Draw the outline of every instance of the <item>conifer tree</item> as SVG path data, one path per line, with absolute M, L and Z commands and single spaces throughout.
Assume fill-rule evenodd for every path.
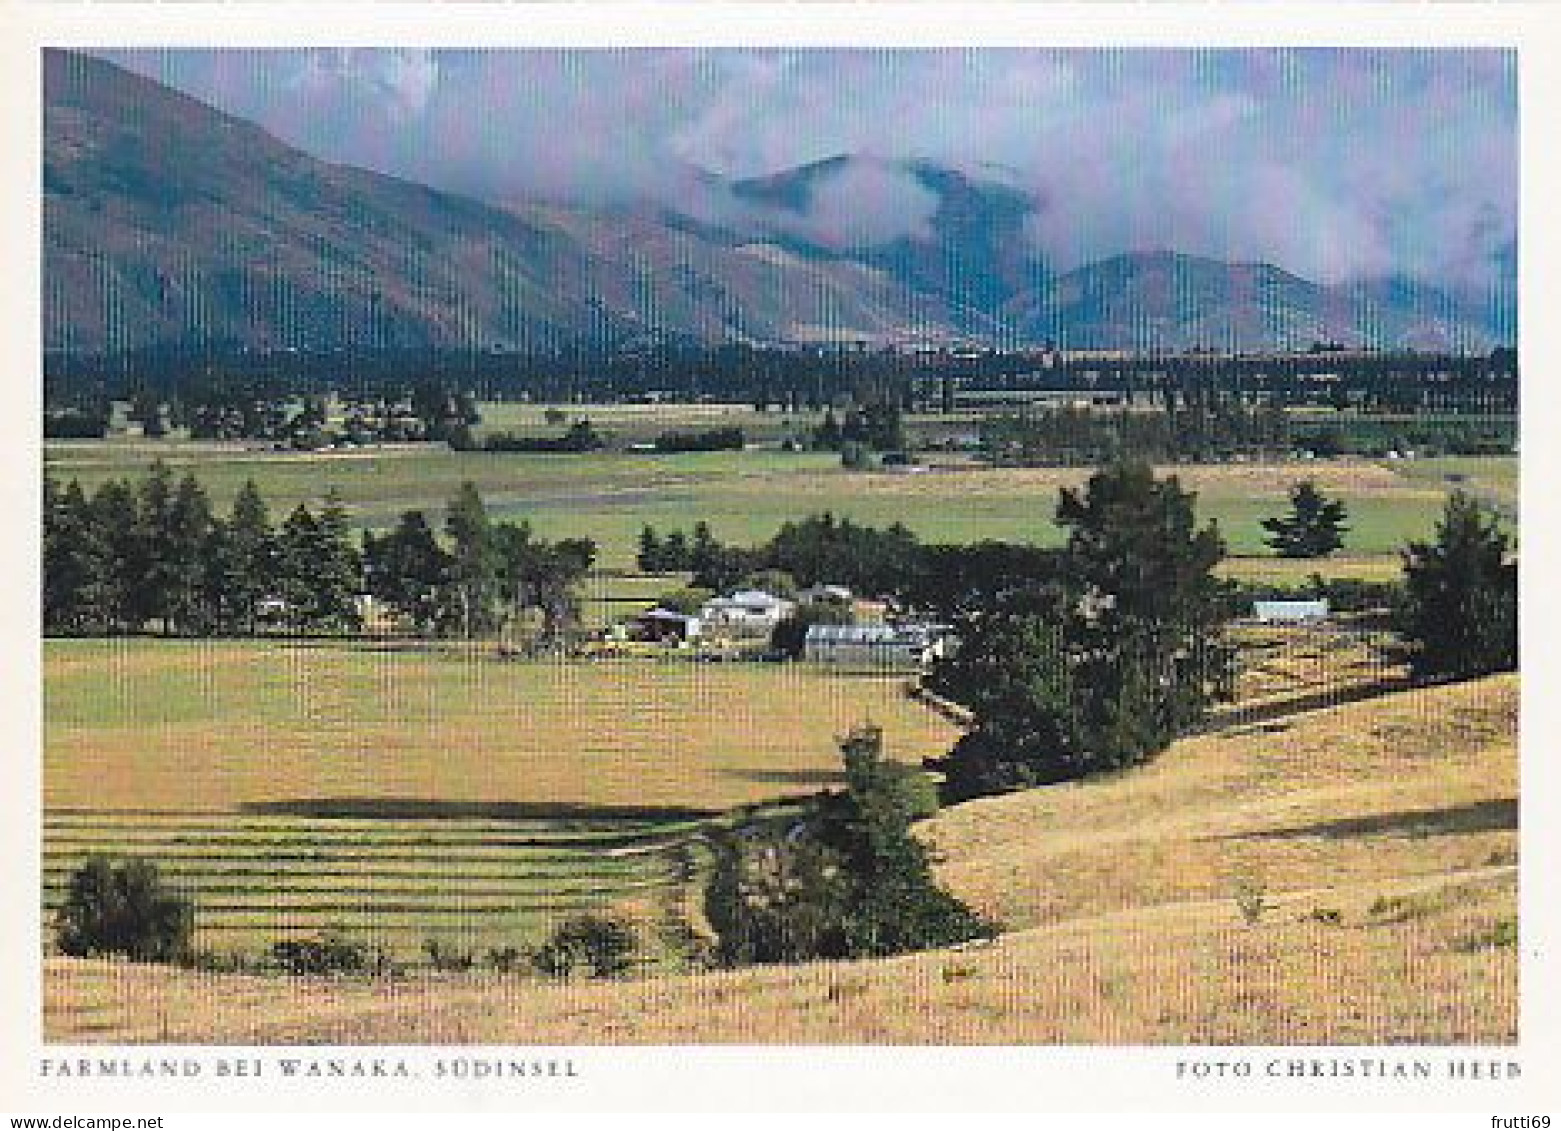
M 1340 500 L 1326 498 L 1310 480 L 1296 483 L 1289 491 L 1290 510 L 1286 515 L 1267 518 L 1260 524 L 1271 535 L 1264 541 L 1282 557 L 1303 559 L 1322 558 L 1342 547 L 1348 528 L 1344 523 L 1346 508 Z

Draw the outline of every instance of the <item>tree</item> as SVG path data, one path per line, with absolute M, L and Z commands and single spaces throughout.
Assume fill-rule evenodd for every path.
M 945 775 L 945 798 L 952 800 L 1067 780 L 1143 762 L 1199 720 L 1214 701 L 1230 691 L 1234 652 L 1223 638 L 1224 588 L 1211 572 L 1224 552 L 1216 527 L 1196 528 L 1192 494 L 1182 491 L 1175 477 L 1159 482 L 1143 463 L 1118 463 L 1096 472 L 1084 493 L 1062 491 L 1056 521 L 1071 533 L 1053 576 L 1027 588 L 1008 588 L 989 602 L 969 602 L 955 624 L 960 650 L 935 666 L 930 682 L 935 690 L 971 708 L 974 723 L 945 758 L 933 762 Z
M 61 491 L 51 476 L 44 479 L 42 570 L 42 612 L 45 631 L 69 633 L 106 631 L 114 620 L 110 552 L 96 521 L 96 513 L 75 479 Z
M 134 513 L 133 538 L 129 547 L 128 579 L 133 578 L 126 591 L 132 625 L 138 627 L 150 620 L 162 620 L 164 632 L 172 631 L 171 611 L 175 591 L 180 583 L 176 562 L 165 556 L 165 549 L 174 542 L 173 519 L 173 484 L 170 469 L 159 459 L 152 466 L 148 477 L 139 484 Z
M 171 629 L 180 632 L 208 631 L 212 617 L 206 601 L 207 589 L 205 582 L 208 546 L 213 530 L 213 517 L 208 497 L 193 475 L 187 473 L 179 482 L 168 511 L 166 541 L 154 552 L 165 570 L 168 584 L 167 614 Z
M 934 881 L 929 852 L 912 834 L 911 825 L 922 803 L 903 768 L 885 758 L 882 730 L 870 725 L 854 729 L 839 741 L 847 782 L 846 792 L 825 797 L 806 816 L 738 834 L 724 845 L 706 892 L 706 912 L 719 937 L 719 956 L 729 964 L 884 955 L 951 944 L 990 935 L 995 928 Z
M 832 409 L 827 409 L 820 425 L 814 431 L 814 447 L 823 450 L 834 450 L 838 448 L 843 439 L 841 426 Z
M 554 644 L 562 640 L 578 618 L 578 601 L 574 590 L 595 563 L 596 544 L 588 539 L 566 539 L 552 544 L 533 538 L 529 526 L 502 523 L 492 526 L 491 533 L 497 594 L 517 614 L 525 609 L 536 609 L 542 616 L 540 636 L 543 643 Z
M 284 521 L 278 535 L 277 597 L 283 602 L 287 623 L 295 632 L 311 627 L 314 598 L 314 554 L 319 543 L 319 523 L 305 503 L 299 502 Z
M 353 543 L 348 515 L 337 491 L 332 487 L 327 492 L 316 527 L 314 548 L 315 562 L 314 582 L 310 612 L 312 622 L 316 627 L 334 631 L 354 631 L 362 627 L 357 598 L 362 588 L 363 567 L 361 558 Z
M 160 398 L 150 390 L 144 389 L 139 391 L 133 396 L 128 418 L 141 423 L 144 437 L 150 439 L 160 439 L 167 435 L 167 428 L 163 416 L 163 408 Z
M 680 529 L 670 530 L 662 544 L 662 572 L 686 571 L 692 569 L 692 551 L 686 534 Z
M 800 659 L 804 656 L 807 632 L 813 625 L 851 625 L 854 621 L 853 611 L 848 603 L 829 601 L 817 601 L 797 607 L 789 616 L 777 622 L 771 634 L 770 645 L 773 652 L 789 659 Z
M 1509 559 L 1510 541 L 1500 529 L 1498 517 L 1462 492 L 1453 492 L 1436 527 L 1434 542 L 1411 542 L 1404 553 L 1406 599 L 1400 627 L 1411 646 L 1411 670 L 1417 678 L 1462 678 L 1516 668 L 1518 661 L 1518 592 L 1517 563 Z
M 495 566 L 491 529 L 485 506 L 474 484 L 466 480 L 448 504 L 444 531 L 451 541 L 450 573 L 459 612 L 461 634 L 468 637 L 492 627 L 492 606 L 494 594 Z
M 145 623 L 144 605 L 138 595 L 146 575 L 145 545 L 138 527 L 135 491 L 127 480 L 107 480 L 94 492 L 90 505 L 88 521 L 101 545 L 102 563 L 100 578 L 102 589 L 102 605 L 109 630 L 137 632 Z
M 663 573 L 667 568 L 664 544 L 653 526 L 645 525 L 639 536 L 636 563 L 639 570 L 644 573 Z
M 253 479 L 247 480 L 235 497 L 226 531 L 230 556 L 227 576 L 224 581 L 225 597 L 236 615 L 237 625 L 253 633 L 259 601 L 274 593 L 277 586 L 277 547 L 268 509 Z
M 542 640 L 550 645 L 563 640 L 567 634 L 579 622 L 579 603 L 576 593 L 577 586 L 589 573 L 595 562 L 597 545 L 591 539 L 564 539 L 543 547 L 539 570 L 533 579 L 531 589 L 532 601 L 542 614 Z
M 946 756 L 928 762 L 944 776 L 942 791 L 945 801 L 958 801 L 1081 777 L 1094 768 L 1090 740 L 1083 727 L 1081 693 L 1075 678 L 1073 635 L 1076 604 L 1068 591 L 1055 584 L 1033 590 L 1000 595 L 988 608 L 963 612 L 954 622 L 960 646 L 952 657 L 937 661 L 927 683 L 934 691 L 970 709 L 972 723 Z
M 1260 525 L 1271 534 L 1264 542 L 1284 558 L 1308 559 L 1325 557 L 1342 546 L 1348 527 L 1344 525 L 1347 510 L 1340 500 L 1326 498 L 1310 480 L 1296 483 L 1289 491 L 1290 510 L 1288 514 L 1264 519 Z
M 73 874 L 57 919 L 57 942 L 62 953 L 78 957 L 120 954 L 137 961 L 158 962 L 176 961 L 188 952 L 193 929 L 193 906 L 190 901 L 165 887 L 154 864 L 136 858 L 117 865 L 105 856 L 92 857 Z
M 363 554 L 366 580 L 370 594 L 408 622 L 420 634 L 430 634 L 439 624 L 445 610 L 450 563 L 449 557 L 440 546 L 422 511 L 410 510 L 403 513 L 393 531 L 377 538 L 365 533 Z

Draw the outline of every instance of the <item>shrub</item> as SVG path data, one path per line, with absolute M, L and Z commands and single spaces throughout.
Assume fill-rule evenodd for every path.
M 558 925 L 547 942 L 533 952 L 532 963 L 538 971 L 549 977 L 567 979 L 578 966 L 585 965 L 592 977 L 605 979 L 623 976 L 632 968 L 639 941 L 632 925 L 619 916 L 593 913 L 569 917 Z
M 1460 941 L 1456 948 L 1465 953 L 1475 953 L 1483 950 L 1515 948 L 1519 945 L 1520 937 L 1517 917 L 1510 917 L 1499 918 L 1491 927 Z
M 189 969 L 213 973 L 243 973 L 255 971 L 258 965 L 242 952 L 217 951 L 206 949 L 188 951 L 180 956 L 177 962 L 179 966 Z
M 1266 901 L 1266 887 L 1260 882 L 1244 878 L 1236 882 L 1234 898 L 1243 920 L 1248 926 L 1256 925 L 1267 911 L 1272 910 L 1274 906 Z
M 496 972 L 502 974 L 508 974 L 516 971 L 519 967 L 522 956 L 522 952 L 514 946 L 507 946 L 502 948 L 490 948 L 487 952 L 487 960 L 490 967 Z
M 467 951 L 459 951 L 445 945 L 434 939 L 426 939 L 423 948 L 430 965 L 438 972 L 462 972 L 469 971 L 475 963 L 474 955 Z
M 364 973 L 385 967 L 387 960 L 383 953 L 365 943 L 350 939 L 336 932 L 327 932 L 318 935 L 301 938 L 280 940 L 273 944 L 272 955 L 275 962 L 287 973 L 298 976 L 343 973 Z
M 189 953 L 194 913 L 192 902 L 165 887 L 153 862 L 132 858 L 118 864 L 100 855 L 89 860 L 72 875 L 66 897 L 57 917 L 57 942 L 62 953 L 73 956 L 124 955 L 136 961 L 163 962 L 177 961 Z

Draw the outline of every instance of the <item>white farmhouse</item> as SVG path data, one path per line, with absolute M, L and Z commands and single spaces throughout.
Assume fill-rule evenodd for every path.
M 795 602 L 758 590 L 740 590 L 728 596 L 714 598 L 702 605 L 699 618 L 706 627 L 732 635 L 765 635 L 796 608 Z

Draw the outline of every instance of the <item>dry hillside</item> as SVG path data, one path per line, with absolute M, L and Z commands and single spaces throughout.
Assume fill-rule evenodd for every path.
M 1516 1038 L 1519 952 L 1516 943 L 1518 678 L 1507 676 L 1383 698 L 1184 740 L 1148 768 L 1110 779 L 962 805 L 928 823 L 947 883 L 1009 927 L 994 944 L 885 960 L 752 970 L 611 984 L 546 985 L 526 977 L 430 976 L 390 982 L 279 980 L 51 959 L 44 970 L 48 1039 L 246 1043 L 637 1043 L 729 1042 L 954 1043 L 1495 1043 Z

